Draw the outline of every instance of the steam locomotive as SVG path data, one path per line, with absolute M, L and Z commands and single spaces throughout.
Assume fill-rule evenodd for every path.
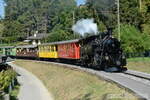
M 106 32 L 101 33 L 98 35 L 90 36 L 86 38 L 73 40 L 56 42 L 46 43 L 38 45 L 29 45 L 13 46 L 9 46 L 1 47 L 0 49 L 0 53 L 7 55 L 7 56 L 21 58 L 47 59 L 51 60 L 51 59 L 59 61 L 62 60 L 73 61 L 78 62 L 85 67 L 89 67 L 102 70 L 109 71 L 122 71 L 127 69 L 124 67 L 122 67 L 126 65 L 126 59 L 121 48 L 120 43 L 117 39 L 112 36 L 112 32 L 110 29 Z
M 81 47 L 81 61 L 84 66 L 88 66 L 89 67 L 91 66 L 97 69 L 99 69 L 107 71 L 124 71 L 128 69 L 124 67 L 122 67 L 126 65 L 126 58 L 124 54 L 123 55 L 123 50 L 121 48 L 120 43 L 117 39 L 112 36 L 112 29 L 108 29 L 108 30 L 109 31 L 100 33 L 100 35 L 93 36 L 83 39 L 80 41 Z

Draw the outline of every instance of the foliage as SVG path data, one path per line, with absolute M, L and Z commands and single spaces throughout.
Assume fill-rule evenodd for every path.
M 70 12 L 74 9 L 75 5 L 75 1 L 73 0 L 43 0 L 10 0 L 5 0 L 6 4 L 7 4 L 6 9 L 6 16 L 4 20 L 4 24 L 5 28 L 4 27 L 3 37 L 4 37 L 8 38 L 11 42 L 15 42 L 12 40 L 11 40 L 7 37 L 11 36 L 16 38 L 14 40 L 18 41 L 19 40 L 24 39 L 28 36 L 31 36 L 35 31 L 39 31 L 39 33 L 50 33 L 57 24 L 59 24 L 59 14 L 67 11 Z M 64 23 L 66 26 L 67 24 L 66 22 L 66 24 Z M 7 42 L 7 40 L 6 38 L 6 41 L 4 42 Z M 67 16 L 66 14 L 64 17 Z
M 121 40 L 122 46 L 125 52 L 142 52 L 142 51 L 150 49 L 150 43 L 149 45 L 150 38 L 148 34 L 144 34 L 144 33 L 141 34 L 139 30 L 136 29 L 133 25 L 123 24 L 121 26 Z
M 0 21 L 0 38 L 2 36 L 4 27 L 3 22 Z
M 5 71 L 4 70 L 0 72 L 0 91 L 8 92 L 8 88 L 11 83 L 14 78 L 15 80 L 16 74 L 12 69 L 9 69 Z
M 117 20 L 117 16 L 116 12 L 117 8 L 116 5 L 116 1 L 114 0 L 93 0 L 95 1 L 91 0 L 87 0 L 87 5 L 93 9 L 96 17 L 97 17 L 97 19 L 99 22 L 100 25 L 100 21 L 106 26 L 104 27 L 111 28 L 109 27 L 114 28 L 116 27 Z

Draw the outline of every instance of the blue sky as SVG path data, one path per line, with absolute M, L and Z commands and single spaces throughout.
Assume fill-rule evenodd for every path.
M 85 4 L 86 0 L 77 0 L 77 5 L 84 4 Z
M 4 4 L 3 0 L 0 0 L 0 16 L 3 17 L 4 17 Z
M 4 4 L 3 0 L 0 0 L 0 16 L 3 17 L 4 17 Z M 77 0 L 77 5 L 79 6 L 81 4 L 85 4 L 85 1 L 87 0 Z

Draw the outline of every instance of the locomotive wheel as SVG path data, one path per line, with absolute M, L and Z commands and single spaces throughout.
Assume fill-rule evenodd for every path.
M 98 53 L 96 53 L 93 58 L 93 67 L 94 65 L 96 69 L 101 69 L 101 66 L 100 68 L 101 64 L 100 65 L 101 62 L 100 57 Z

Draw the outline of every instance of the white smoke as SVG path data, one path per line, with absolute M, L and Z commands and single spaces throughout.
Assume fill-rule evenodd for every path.
M 97 25 L 98 24 L 94 23 L 94 19 L 82 19 L 78 21 L 77 22 L 74 26 L 73 24 L 72 30 L 76 33 L 78 33 L 82 35 L 83 36 L 85 36 L 86 33 L 92 34 L 96 34 L 98 31 Z

